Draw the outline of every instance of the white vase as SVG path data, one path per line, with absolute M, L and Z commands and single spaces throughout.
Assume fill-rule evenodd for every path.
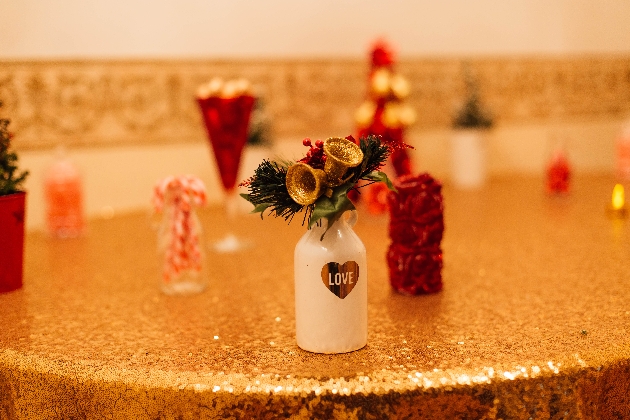
M 451 138 L 451 180 L 454 186 L 464 189 L 472 189 L 481 187 L 485 184 L 487 176 L 487 148 L 485 132 L 483 130 L 469 129 L 467 130 L 455 130 Z
M 364 347 L 367 342 L 367 267 L 366 250 L 362 242 L 352 229 L 357 220 L 356 211 L 351 211 L 349 217 L 343 216 L 335 222 L 321 240 L 326 228 L 326 221 L 322 220 L 322 226 L 315 226 L 304 234 L 296 246 L 294 257 L 295 283 L 296 328 L 297 345 L 302 349 L 318 353 L 341 353 L 353 351 Z

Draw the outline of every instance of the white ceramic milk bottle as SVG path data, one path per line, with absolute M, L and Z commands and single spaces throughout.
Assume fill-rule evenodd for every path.
M 326 231 L 326 220 L 322 219 L 321 226 L 315 226 L 305 233 L 296 246 L 294 257 L 296 324 L 296 336 L 298 346 L 305 350 L 318 353 L 342 353 L 360 349 L 367 344 L 367 263 L 365 246 L 352 229 L 357 220 L 356 210 L 343 215 Z

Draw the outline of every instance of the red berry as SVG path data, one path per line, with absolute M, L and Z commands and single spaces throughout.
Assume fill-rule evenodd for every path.
M 311 140 L 309 138 L 305 138 L 303 141 L 303 145 L 309 147 L 307 146 L 311 146 Z
M 315 144 L 317 148 L 323 148 L 324 142 L 321 140 L 317 140 Z

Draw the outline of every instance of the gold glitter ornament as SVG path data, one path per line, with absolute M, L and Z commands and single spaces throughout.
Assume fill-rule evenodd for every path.
M 286 182 L 287 190 L 292 199 L 297 203 L 303 205 L 308 205 L 313 203 L 327 190 L 326 179 L 326 175 L 324 171 L 320 169 L 316 169 L 304 163 L 296 163 L 287 169 Z
M 380 68 L 373 73 L 371 82 L 371 86 L 372 92 L 375 96 L 380 97 L 384 97 L 388 95 L 390 91 L 390 79 L 391 75 L 389 70 L 384 68 Z
M 392 76 L 391 81 L 391 89 L 395 97 L 399 99 L 404 99 L 409 95 L 410 91 L 410 87 L 409 82 L 402 76 L 397 74 Z
M 355 113 L 355 120 L 357 124 L 360 128 L 367 128 L 372 124 L 374 117 L 376 109 L 376 104 L 370 101 L 364 101 Z
M 343 178 L 348 168 L 356 167 L 363 161 L 364 155 L 360 147 L 353 142 L 344 138 L 329 138 L 324 143 L 324 152 L 326 156 L 326 160 L 324 168 L 327 178 L 327 184 L 332 187 L 338 186 L 345 182 Z
M 344 138 L 330 138 L 325 141 L 323 146 L 326 159 L 323 170 L 314 168 L 304 163 L 299 162 L 289 167 L 286 177 L 286 185 L 288 193 L 295 202 L 302 205 L 311 205 L 325 192 L 328 197 L 332 196 L 332 188 L 340 185 L 347 181 L 342 178 L 349 168 L 358 166 L 363 161 L 364 155 L 359 146 Z

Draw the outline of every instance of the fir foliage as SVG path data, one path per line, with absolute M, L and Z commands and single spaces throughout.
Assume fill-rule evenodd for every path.
M 20 191 L 21 184 L 22 184 L 28 175 L 28 171 L 20 172 L 18 171 L 17 162 L 18 158 L 17 155 L 9 150 L 10 146 L 11 135 L 8 130 L 8 126 L 10 122 L 8 119 L 0 119 L 0 196 L 12 194 Z M 0 107 L 3 105 L 0 101 Z
M 304 206 L 297 203 L 290 197 L 286 187 L 286 176 L 288 168 L 294 162 L 284 162 L 280 163 L 264 160 L 255 171 L 254 176 L 244 183 L 249 188 L 249 194 L 240 195 L 255 206 L 253 213 L 260 212 L 262 217 L 264 212 L 268 210 L 270 215 L 279 216 L 290 222 L 297 213 L 305 211 L 303 223 L 308 222 L 309 229 L 323 219 L 327 219 L 329 227 L 347 210 L 356 208 L 347 196 L 348 191 L 357 187 L 357 182 L 361 180 L 368 181 L 368 184 L 375 182 L 385 182 L 390 189 L 394 188 L 387 176 L 379 170 L 386 162 L 392 150 L 390 146 L 381 142 L 379 136 L 369 136 L 360 140 L 359 144 L 364 156 L 362 163 L 357 167 L 349 169 L 346 175 L 346 182 L 334 188 L 331 198 L 323 195 L 313 204 Z
M 493 121 L 491 117 L 482 106 L 479 96 L 478 87 L 476 81 L 471 74 L 470 70 L 466 66 L 465 71 L 465 78 L 467 94 L 465 102 L 463 106 L 455 116 L 453 123 L 453 128 L 472 128 L 489 129 L 493 125 Z
M 290 222 L 296 214 L 304 210 L 306 211 L 305 218 L 309 217 L 314 205 L 307 206 L 303 206 L 295 202 L 290 196 L 286 187 L 286 176 L 289 164 L 274 162 L 265 159 L 257 168 L 252 178 L 246 182 L 250 194 L 242 194 L 241 196 L 252 203 L 255 207 L 253 212 L 260 212 L 262 217 L 265 210 L 276 217 L 281 217 Z

